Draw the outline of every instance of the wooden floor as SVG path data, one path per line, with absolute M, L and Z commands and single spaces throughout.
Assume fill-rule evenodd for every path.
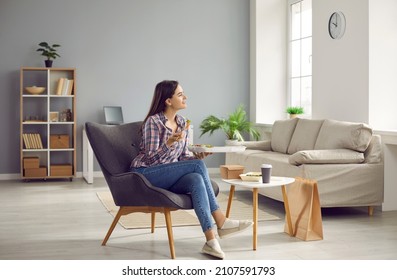
M 72 181 L 39 181 L 33 182 L 11 181 L 0 181 L 0 259 L 5 260 L 127 260 L 166 260 L 170 257 L 166 230 L 158 227 L 152 235 L 149 229 L 124 230 L 120 225 L 116 227 L 106 246 L 100 246 L 112 219 L 96 196 L 97 191 L 108 190 L 103 178 L 95 178 L 92 185 L 86 184 L 84 180 L 79 178 Z M 258 250 L 252 251 L 252 231 L 247 231 L 234 237 L 219 241 L 228 260 L 317 260 L 397 260 L 397 211 L 385 212 L 375 209 L 374 216 L 367 216 L 367 208 L 354 208 L 322 209 L 323 220 L 324 240 L 306 242 L 290 237 L 283 233 L 284 221 L 283 204 L 261 196 L 259 202 L 267 211 L 280 217 L 277 221 L 260 222 L 258 229 Z M 211 258 L 200 253 L 205 239 L 198 225 L 197 226 L 174 227 L 174 238 L 177 259 L 194 260 L 198 259 L 207 260 Z M 240 196 L 249 200 L 251 196 L 250 192 L 237 190 Z M 228 186 L 221 184 L 221 190 L 227 190 Z M 220 181 L 215 175 L 215 180 Z

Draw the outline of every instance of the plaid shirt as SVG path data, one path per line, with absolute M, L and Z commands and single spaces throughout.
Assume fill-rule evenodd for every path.
M 140 151 L 136 158 L 132 161 L 131 166 L 136 168 L 141 167 L 147 167 L 184 160 L 195 159 L 194 155 L 188 150 L 188 130 L 184 131 L 185 136 L 183 140 L 175 142 L 169 147 L 166 144 L 169 137 L 173 134 L 170 128 L 166 127 L 165 122 L 166 124 L 167 119 L 164 114 L 161 112 L 149 117 L 142 128 L 142 140 L 140 146 Z M 177 132 L 184 130 L 187 121 L 180 115 L 176 115 L 177 128 Z

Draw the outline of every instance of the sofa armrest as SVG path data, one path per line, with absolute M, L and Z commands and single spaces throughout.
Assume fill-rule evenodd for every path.
M 379 135 L 373 135 L 370 143 L 367 149 L 364 153 L 365 159 L 365 163 L 375 164 L 383 161 L 383 153 L 381 140 L 381 136 Z
M 246 147 L 247 149 L 256 150 L 270 151 L 271 149 L 271 141 L 269 140 L 264 140 L 260 141 L 245 141 L 239 142 L 240 144 L 241 145 Z
M 291 155 L 288 159 L 290 164 L 294 165 L 309 164 L 343 164 L 364 163 L 364 154 L 360 152 L 355 151 L 348 149 L 329 149 L 327 150 L 305 150 L 297 152 Z

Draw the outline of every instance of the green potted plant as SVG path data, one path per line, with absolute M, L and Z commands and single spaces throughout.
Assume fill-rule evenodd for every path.
M 258 131 L 254 128 L 252 123 L 247 120 L 246 113 L 244 109 L 243 105 L 240 105 L 233 113 L 229 115 L 227 119 L 215 117 L 216 116 L 211 115 L 204 119 L 200 125 L 201 133 L 200 137 L 208 132 L 211 136 L 216 130 L 222 130 L 226 134 L 227 140 L 234 140 L 243 141 L 244 139 L 242 134 L 247 133 L 251 136 L 258 140 L 260 135 Z
M 46 42 L 42 42 L 38 45 L 42 48 L 39 48 L 35 51 L 41 52 L 41 55 L 46 57 L 45 64 L 46 67 L 52 67 L 53 60 L 61 56 L 57 53 L 56 49 L 62 45 L 57 44 L 53 44 L 51 45 Z
M 304 114 L 304 110 L 303 107 L 290 106 L 292 107 L 287 107 L 286 111 L 290 116 L 290 118 L 294 118 L 298 116 L 296 115 L 303 114 Z

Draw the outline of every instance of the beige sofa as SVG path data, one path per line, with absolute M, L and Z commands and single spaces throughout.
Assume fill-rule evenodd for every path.
M 273 125 L 270 140 L 262 141 L 247 141 L 240 143 L 248 148 L 242 153 L 227 153 L 226 158 L 226 164 L 237 164 L 245 166 L 245 172 L 252 171 L 260 171 L 261 163 L 268 163 L 273 166 L 272 175 L 281 176 L 311 178 L 317 180 L 318 184 L 321 207 L 346 207 L 369 206 L 370 215 L 374 206 L 381 205 L 383 201 L 384 181 L 384 172 L 382 146 L 380 136 L 372 134 L 372 130 L 367 124 L 346 122 L 331 120 L 313 120 L 296 118 L 296 119 L 276 121 Z M 282 201 L 282 194 L 280 188 L 268 188 L 259 190 L 261 194 L 277 200 Z

